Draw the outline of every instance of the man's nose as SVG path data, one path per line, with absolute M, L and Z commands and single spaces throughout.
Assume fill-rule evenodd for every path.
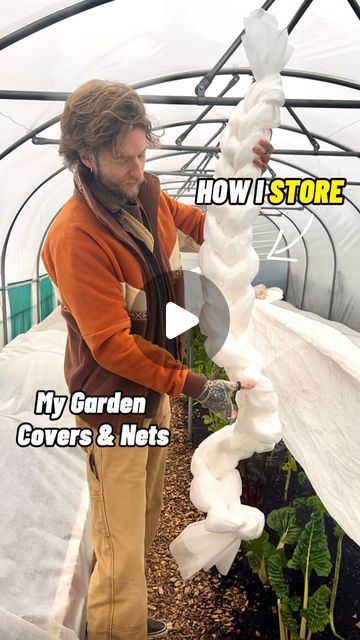
M 141 179 L 143 176 L 143 171 L 144 169 L 142 160 L 138 158 L 133 158 L 130 170 L 130 176 L 136 179 Z

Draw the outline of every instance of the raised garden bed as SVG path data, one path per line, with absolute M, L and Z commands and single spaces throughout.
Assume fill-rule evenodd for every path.
M 255 545 L 244 544 L 229 574 L 219 582 L 224 588 L 240 580 L 247 593 L 247 605 L 233 612 L 236 619 L 236 629 L 241 629 L 241 637 L 298 640 L 299 635 L 306 640 L 326 640 L 337 637 L 346 640 L 360 639 L 360 548 L 344 534 L 328 514 L 314 492 L 305 474 L 281 442 L 270 454 L 256 455 L 238 464 L 243 483 L 242 503 L 257 507 L 265 513 L 267 521 L 263 536 Z M 188 343 L 189 368 L 210 378 L 227 378 L 225 371 L 209 360 L 204 347 L 204 337 L 195 326 Z M 188 430 L 192 446 L 196 446 L 214 430 L 221 427 L 226 422 L 210 414 L 198 403 L 189 402 Z M 287 517 L 292 523 L 288 534 Z M 255 573 L 250 569 L 249 561 Z
M 204 517 L 193 506 L 188 498 L 191 479 L 190 464 L 194 449 L 187 436 L 187 404 L 184 399 L 173 399 L 171 427 L 172 439 L 169 449 L 162 522 L 147 564 L 147 577 L 149 588 L 149 603 L 151 615 L 167 620 L 170 626 L 169 640 L 237 640 L 255 640 L 259 638 L 266 640 L 279 640 L 278 620 L 275 595 L 272 589 L 263 586 L 257 574 L 253 573 L 243 553 L 239 553 L 228 575 L 223 578 L 214 568 L 209 572 L 201 571 L 185 582 L 181 579 L 176 564 L 169 551 L 170 542 L 190 523 Z M 338 591 L 335 608 L 335 623 L 337 631 L 345 640 L 355 640 L 360 638 L 360 618 L 359 605 L 360 583 L 360 552 L 358 547 L 345 536 Z M 263 508 L 266 512 L 282 505 L 285 477 L 284 470 L 276 471 L 274 460 L 264 492 Z M 295 497 L 300 490 L 294 476 L 290 482 L 288 498 Z M 328 630 L 312 636 L 312 640 L 327 640 L 335 637 Z M 278 466 L 286 459 L 285 450 L 278 449 Z M 335 540 L 330 541 L 330 551 L 334 553 Z M 304 484 L 301 490 L 307 491 Z

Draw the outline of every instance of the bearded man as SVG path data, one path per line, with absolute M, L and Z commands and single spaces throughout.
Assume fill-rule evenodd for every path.
M 183 284 L 177 228 L 199 245 L 203 242 L 204 215 L 200 209 L 174 200 L 161 190 L 158 178 L 144 171 L 147 148 L 157 142 L 140 96 L 128 86 L 117 82 L 90 80 L 72 93 L 66 102 L 61 121 L 60 153 L 66 165 L 74 174 L 74 192 L 49 229 L 42 252 L 42 259 L 57 291 L 68 332 L 64 365 L 65 377 L 70 393 L 80 390 L 91 396 L 111 396 L 119 390 L 125 396 L 146 397 L 146 414 L 81 414 L 75 418 L 77 426 L 92 428 L 93 443 L 85 448 L 91 509 L 91 538 L 94 554 L 94 563 L 89 585 L 87 608 L 87 635 L 89 640 L 142 640 L 166 637 L 166 624 L 147 617 L 147 594 L 144 568 L 145 558 L 157 530 L 162 502 L 166 453 L 165 446 L 119 446 L 122 425 L 134 423 L 145 429 L 154 424 L 162 428 L 170 427 L 170 397 L 176 397 L 182 393 L 197 399 L 210 410 L 230 418 L 235 416 L 231 395 L 237 385 L 228 381 L 207 379 L 190 371 L 183 363 L 185 352 L 180 336 L 169 341 L 165 333 L 165 309 L 168 301 L 183 306 Z M 264 140 L 254 150 L 254 163 L 264 170 L 273 147 Z M 115 438 L 112 446 L 100 446 L 95 440 L 101 424 L 110 424 Z M 244 380 L 241 386 L 251 388 L 253 382 Z

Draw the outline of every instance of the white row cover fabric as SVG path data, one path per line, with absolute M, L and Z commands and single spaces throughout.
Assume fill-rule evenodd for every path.
M 18 424 L 26 420 L 38 425 L 49 426 L 48 418 L 33 414 L 34 396 L 38 388 L 51 386 L 60 393 L 67 394 L 62 377 L 62 363 L 66 328 L 58 307 L 43 323 L 16 339 L 0 353 L 1 414 L 2 418 L 1 443 L 4 459 L 1 495 L 3 522 L 0 550 L 2 572 L 0 584 L 1 602 L 0 627 L 8 639 L 17 640 L 29 637 L 35 640 L 71 640 L 82 636 L 84 628 L 84 608 L 91 561 L 87 525 L 88 501 L 82 453 L 65 448 L 20 449 L 14 442 Z M 272 380 L 279 399 L 279 409 L 285 443 L 305 470 L 314 488 L 330 513 L 353 540 L 360 544 L 359 466 L 360 458 L 358 435 L 360 407 L 360 334 L 342 325 L 299 310 L 284 302 L 268 303 L 280 297 L 270 289 L 266 301 L 256 300 L 250 326 L 251 340 L 261 354 L 265 372 Z M 189 566 L 190 574 L 197 570 L 206 562 L 198 549 Z M 71 417 L 64 413 L 57 426 L 71 426 Z M 202 532 L 201 553 L 207 552 Z M 206 556 L 210 567 L 218 558 Z M 194 564 L 194 557 L 200 558 L 200 564 Z
M 303 313 L 293 313 L 294 309 L 282 308 L 283 303 L 269 304 L 265 301 L 257 300 L 251 322 L 251 331 L 254 342 L 262 355 L 265 372 L 271 379 L 280 399 L 279 412 L 282 424 L 282 436 L 286 445 L 304 469 L 314 489 L 332 516 L 355 542 L 360 546 L 360 477 L 359 473 L 360 457 L 359 426 L 360 404 L 360 335 L 339 324 L 333 323 L 329 326 L 313 314 L 309 318 Z M 342 329 L 344 335 L 337 330 L 336 326 Z
M 354 541 L 360 545 L 360 477 L 358 472 L 360 461 L 360 446 L 358 437 L 360 408 L 360 333 L 350 330 L 344 325 L 326 320 L 314 314 L 301 311 L 284 302 L 278 302 L 279 290 L 269 289 L 265 300 L 256 300 L 249 328 L 252 342 L 261 354 L 266 375 L 271 379 L 279 400 L 279 413 L 282 425 L 282 436 L 286 445 L 304 469 L 314 489 L 331 515 Z M 208 569 L 215 563 L 224 574 L 230 567 L 222 562 L 225 552 L 229 557 L 237 551 L 238 545 L 232 533 L 217 534 L 205 531 L 201 521 L 190 525 L 176 540 L 177 561 L 181 567 L 183 577 L 187 578 L 202 568 Z M 214 434 L 218 439 L 231 436 L 233 425 L 229 425 Z M 207 484 L 214 491 L 212 475 L 208 474 Z
M 193 476 L 189 498 L 198 509 L 207 513 L 206 519 L 189 526 L 171 543 L 171 551 L 178 563 L 182 578 L 189 577 L 189 565 L 199 562 L 199 548 L 203 569 L 209 568 L 212 559 L 216 557 L 216 566 L 223 575 L 228 572 L 243 539 L 248 540 L 260 537 L 265 522 L 263 515 L 258 509 L 241 504 L 242 485 L 237 466 L 239 461 L 250 457 L 255 452 L 271 451 L 281 436 L 281 427 L 277 410 L 278 401 L 270 380 L 262 374 L 261 359 L 249 339 L 248 326 L 254 304 L 254 288 L 250 285 L 259 269 L 259 259 L 252 245 L 252 226 L 261 208 L 253 203 L 253 190 L 245 205 L 212 205 L 208 208 L 204 228 L 204 241 L 199 250 L 199 266 L 203 275 L 220 289 L 227 303 L 230 319 L 229 331 L 224 343 L 219 348 L 224 320 L 222 312 L 211 295 L 211 289 L 203 282 L 204 303 L 199 317 L 201 332 L 207 336 L 205 347 L 207 353 L 213 352 L 212 360 L 224 369 L 231 382 L 252 378 L 257 385 L 250 391 L 242 390 L 236 394 L 238 414 L 234 424 L 222 429 L 202 442 L 193 455 L 191 470 Z M 221 155 L 215 167 L 215 178 L 258 178 L 261 172 L 253 163 L 254 155 L 253 148 L 261 138 L 270 138 L 270 129 L 279 125 L 280 107 L 285 101 L 280 74 L 292 52 L 288 44 L 286 31 L 280 31 L 275 19 L 261 9 L 253 11 L 245 23 L 244 46 L 256 81 L 248 90 L 243 101 L 236 106 L 221 136 Z M 184 547 L 188 556 L 184 563 Z M 201 543 L 201 531 L 205 537 Z
M 16 432 L 21 423 L 28 422 L 35 427 L 72 427 L 74 418 L 66 409 L 59 420 L 50 420 L 48 416 L 34 415 L 35 394 L 40 389 L 53 389 L 57 394 L 68 395 L 63 373 L 63 362 L 67 329 L 58 308 L 51 316 L 28 332 L 17 337 L 0 352 L 0 414 L 1 418 L 0 445 L 2 453 L 1 511 L 0 562 L 1 569 L 0 590 L 0 621 L 1 637 L 10 640 L 75 640 L 84 638 L 86 618 L 86 602 L 92 555 L 89 534 L 89 499 L 84 454 L 80 447 L 19 447 L 16 442 Z
M 261 358 L 249 339 L 248 326 L 252 312 L 255 294 L 251 283 L 258 271 L 259 259 L 252 245 L 252 227 L 261 207 L 254 204 L 253 189 L 245 205 L 232 205 L 226 203 L 208 208 L 204 228 L 204 242 L 199 249 L 199 266 L 205 278 L 203 285 L 204 304 L 199 317 L 201 331 L 206 336 L 205 349 L 215 363 L 224 368 L 229 380 L 233 382 L 251 379 L 257 384 L 250 392 L 243 389 L 236 394 L 235 400 L 239 410 L 234 424 L 213 434 L 200 444 L 193 456 L 191 468 L 193 476 L 190 492 L 191 501 L 200 510 L 207 513 L 205 520 L 190 525 L 172 543 L 170 549 L 178 563 L 182 577 L 189 577 L 188 562 L 183 562 L 184 546 L 197 562 L 197 549 L 201 548 L 201 559 L 206 554 L 216 559 L 216 566 L 223 575 L 228 572 L 243 539 L 248 540 L 260 537 L 265 522 L 263 515 L 258 509 L 241 505 L 242 482 L 237 467 L 239 460 L 249 458 L 255 452 L 271 451 L 281 437 L 281 427 L 277 410 L 278 401 L 271 382 L 262 372 Z M 215 178 L 258 178 L 261 170 L 254 166 L 254 147 L 261 138 L 270 139 L 270 129 L 278 126 L 284 97 L 280 74 L 293 51 L 288 45 L 287 32 L 279 30 L 276 20 L 261 9 L 253 12 L 245 22 L 244 45 L 256 82 L 249 88 L 243 101 L 236 106 L 221 136 L 221 154 L 215 168 Z M 221 291 L 227 303 L 230 319 L 229 331 L 224 343 L 219 346 L 224 320 L 222 312 L 211 295 L 206 279 L 215 284 Z M 202 565 L 204 569 L 211 567 L 208 557 Z M 201 544 L 201 531 L 205 533 Z

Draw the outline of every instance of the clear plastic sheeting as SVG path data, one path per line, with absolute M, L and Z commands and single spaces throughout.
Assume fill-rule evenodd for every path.
M 360 313 L 359 258 L 360 208 L 359 169 L 360 132 L 358 103 L 314 106 L 313 100 L 358 101 L 360 82 L 360 30 L 356 3 L 345 0 L 315 0 L 306 7 L 302 0 L 274 0 L 267 9 L 283 30 L 293 23 L 288 42 L 295 49 L 282 80 L 286 98 L 306 101 L 293 109 L 301 124 L 285 106 L 280 109 L 281 126 L 273 132 L 274 153 L 264 178 L 344 177 L 348 181 L 343 205 L 269 207 L 266 201 L 254 231 L 254 245 L 261 262 L 258 282 L 284 289 L 287 303 L 256 303 L 250 331 L 280 400 L 280 412 L 286 444 L 302 465 L 330 513 L 353 539 L 359 542 L 359 450 L 357 433 L 359 421 L 359 365 Z M 129 83 L 143 95 L 155 95 L 161 100 L 146 102 L 147 111 L 161 135 L 161 145 L 171 145 L 204 110 L 204 104 L 185 104 L 189 97 L 196 99 L 195 88 L 203 76 L 214 67 L 242 31 L 246 17 L 264 4 L 264 0 L 223 0 L 220 7 L 205 0 L 184 0 L 126 3 L 115 0 L 99 4 L 65 0 L 2 0 L 0 39 L 59 10 L 81 5 L 82 11 L 33 32 L 1 49 L 0 89 L 21 94 L 0 96 L 0 197 L 1 297 L 0 346 L 13 336 L 11 322 L 18 311 L 11 308 L 11 286 L 32 281 L 31 308 L 34 322 L 41 298 L 36 295 L 38 279 L 45 271 L 39 255 L 48 227 L 73 190 L 72 177 L 58 156 L 59 120 L 64 102 L 55 95 L 25 95 L 21 92 L 69 92 L 93 77 Z M 19 422 L 28 421 L 37 426 L 71 426 L 74 418 L 65 412 L 58 422 L 33 414 L 35 392 L 43 387 L 68 394 L 62 372 L 66 331 L 58 310 L 45 321 L 11 342 L 0 354 L 0 443 L 2 455 L 0 562 L 0 637 L 9 640 L 71 640 L 84 634 L 84 612 L 91 553 L 87 534 L 88 499 L 82 450 L 65 447 L 20 449 L 14 441 Z M 227 120 L 234 107 L 216 104 L 175 149 L 148 150 L 146 169 L 159 175 L 163 190 L 187 203 L 194 202 L 197 164 L 205 160 L 206 175 L 211 177 L 217 158 L 203 149 L 218 144 L 222 120 Z M 208 87 L 206 97 L 242 98 L 253 81 L 242 44 L 237 47 Z M 284 235 L 280 247 L 292 246 L 274 260 L 266 259 L 281 229 Z M 303 314 L 283 309 L 289 302 L 306 310 Z M 224 90 L 237 71 L 240 79 L 230 89 Z M 186 144 L 201 149 L 194 160 Z M 313 214 L 315 218 L 303 238 L 298 239 Z M 301 6 L 306 9 L 298 21 L 293 22 Z M 313 137 L 320 144 L 320 153 L 314 152 Z M 179 96 L 175 105 L 165 96 Z M 326 318 L 336 321 L 328 329 Z
M 2 51 L 0 86 L 4 90 L 71 92 L 82 83 L 95 77 L 122 81 L 136 86 L 143 95 L 175 95 L 195 98 L 195 88 L 204 73 L 212 68 L 239 35 L 250 12 L 264 5 L 263 0 L 224 0 L 219 7 L 205 0 L 157 1 L 154 5 L 143 0 L 125 4 L 119 0 L 102 4 L 62 20 L 13 43 Z M 5 281 L 2 285 L 35 277 L 38 251 L 48 225 L 72 190 L 71 175 L 67 172 L 50 177 L 61 166 L 56 143 L 46 145 L 33 144 L 30 138 L 3 158 L 0 165 L 1 194 L 0 243 L 2 247 L 11 222 L 24 203 L 12 233 L 5 261 Z M 288 37 L 294 51 L 288 69 L 298 77 L 283 76 L 284 93 L 288 99 L 358 100 L 360 41 L 359 21 L 348 0 L 313 0 Z M 357 239 L 360 231 L 360 186 L 348 184 L 344 192 L 349 199 L 340 206 L 310 206 L 323 223 L 312 224 L 304 239 L 308 247 L 308 283 L 303 306 L 308 310 L 328 315 L 335 271 L 334 296 L 330 317 L 360 331 L 360 299 L 357 285 L 358 261 Z M 62 112 L 62 100 L 37 100 L 30 98 L 26 100 L 0 99 L 0 135 L 2 152 L 38 127 L 44 127 L 37 136 L 57 140 L 60 133 L 59 123 L 45 124 Z M 360 149 L 359 109 L 329 108 L 299 107 L 294 110 L 306 129 L 318 139 L 321 151 L 341 151 L 345 147 L 355 151 Z M 346 177 L 349 182 L 358 182 L 359 157 L 346 156 L 298 155 L 286 153 L 274 155 L 270 165 L 279 177 Z M 19 0 L 2 0 L 2 37 L 51 13 L 78 4 L 70 1 L 32 0 L 26 3 Z M 204 109 L 202 105 L 148 103 L 146 109 L 162 134 L 162 125 L 188 123 L 166 128 L 160 143 L 174 145 L 177 138 Z M 165 188 L 174 196 L 186 177 L 174 174 L 193 156 L 179 148 L 178 152 L 148 151 L 147 171 L 159 171 Z M 281 110 L 282 128 L 275 131 L 272 140 L 275 149 L 313 152 L 312 144 L 284 106 Z M 232 107 L 216 105 L 185 139 L 184 144 L 204 146 L 219 128 L 220 123 L 208 121 L 229 117 Z M 267 11 L 277 19 L 281 29 L 286 28 L 302 5 L 302 0 L 275 0 Z M 291 303 L 300 306 L 306 274 L 304 258 L 290 265 L 289 294 Z M 295 209 L 272 221 L 286 230 L 288 244 L 298 236 L 294 223 L 303 231 L 311 211 L 302 212 Z M 244 48 L 241 44 L 229 58 L 222 70 L 248 69 Z M 242 72 L 239 82 L 225 93 L 225 97 L 242 97 L 251 83 L 251 75 Z M 232 77 L 230 73 L 216 76 L 205 96 L 219 96 Z M 276 284 L 283 282 L 284 262 L 275 261 L 265 266 Z M 184 202 L 192 202 L 194 188 L 183 192 Z M 299 241 L 290 251 L 291 257 L 297 257 L 302 246 Z M 216 161 L 213 156 L 205 168 L 211 172 Z M 201 155 L 189 167 L 194 168 L 205 157 Z M 305 74 L 318 74 L 315 79 Z M 162 81 L 170 74 L 170 82 Z M 269 229 L 276 228 L 269 220 Z M 216 135 L 211 144 L 217 145 Z
M 12 341 L 0 354 L 0 414 L 1 418 L 0 447 L 2 454 L 2 477 L 0 493 L 2 523 L 0 541 L 0 635 L 7 640 L 71 640 L 85 637 L 85 608 L 92 555 L 88 527 L 89 500 L 83 451 L 78 447 L 21 447 L 16 444 L 16 432 L 20 423 L 29 422 L 34 426 L 71 427 L 75 418 L 65 410 L 60 420 L 50 421 L 48 416 L 34 415 L 34 403 L 37 390 L 54 390 L 59 394 L 68 394 L 63 374 L 63 359 L 66 335 L 65 326 L 58 309 L 41 324 Z
M 360 349 L 356 345 L 359 341 L 360 335 L 353 331 L 349 337 L 321 319 L 315 320 L 315 313 L 310 319 L 299 312 L 294 313 L 277 305 L 284 303 L 269 304 L 266 300 L 256 300 L 250 325 L 252 339 L 263 358 L 264 371 L 271 379 L 279 400 L 279 414 L 281 419 L 283 439 L 287 447 L 304 469 L 315 491 L 323 502 L 330 514 L 356 543 L 360 545 L 360 453 L 359 430 L 360 400 Z M 344 326 L 344 332 L 348 334 L 348 328 Z M 341 324 L 333 323 L 340 329 Z

